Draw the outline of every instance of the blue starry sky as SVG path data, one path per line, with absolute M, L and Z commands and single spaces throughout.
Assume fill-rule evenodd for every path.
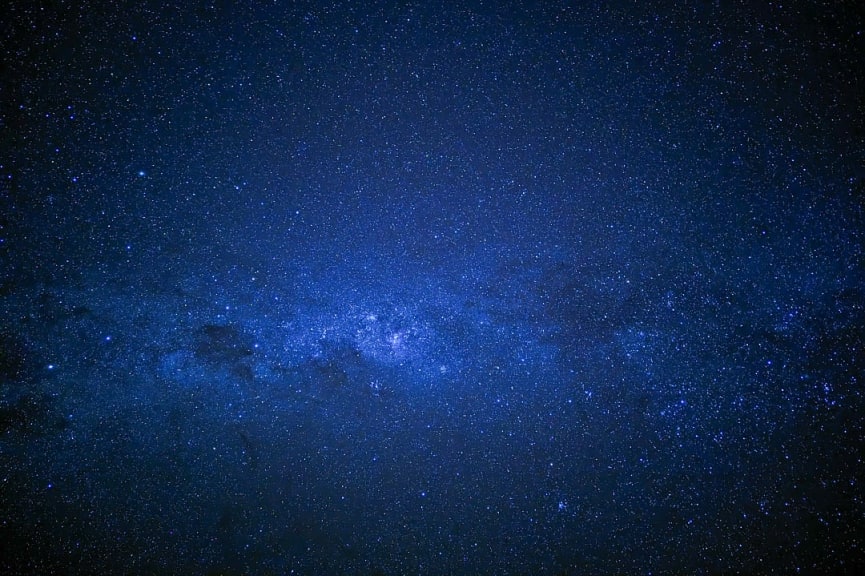
M 854 2 L 522 2 L 512 1 L 38 2 L 11 0 L 0 11 L 0 569 L 5 574 L 552 574 L 861 574 L 865 569 L 865 150 L 865 18 Z

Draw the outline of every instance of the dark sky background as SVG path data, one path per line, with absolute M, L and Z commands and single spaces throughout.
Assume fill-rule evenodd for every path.
M 218 2 L 13 2 L 0 9 L 0 571 L 6 574 L 865 574 L 865 114 L 865 20 L 857 2 Z

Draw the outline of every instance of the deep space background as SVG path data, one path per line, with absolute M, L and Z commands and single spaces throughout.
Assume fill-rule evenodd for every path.
M 0 9 L 0 572 L 6 574 L 865 574 L 865 185 L 865 22 L 858 2 L 495 2 L 41 2 L 12 0 Z

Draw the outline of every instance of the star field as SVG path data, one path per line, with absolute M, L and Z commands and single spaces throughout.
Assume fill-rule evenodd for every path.
M 865 337 L 865 221 L 863 215 L 865 20 L 852 3 L 684 4 L 529 2 L 272 2 L 265 6 L 151 2 L 124 6 L 111 2 L 7 5 L 0 42 L 5 80 L 0 111 L 0 569 L 5 574 L 860 574 L 865 568 Z

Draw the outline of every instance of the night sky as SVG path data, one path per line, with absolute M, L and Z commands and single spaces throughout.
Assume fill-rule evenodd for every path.
M 453 2 L 12 2 L 0 10 L 0 574 L 551 574 L 864 574 L 865 563 L 865 19 L 858 2 Z

